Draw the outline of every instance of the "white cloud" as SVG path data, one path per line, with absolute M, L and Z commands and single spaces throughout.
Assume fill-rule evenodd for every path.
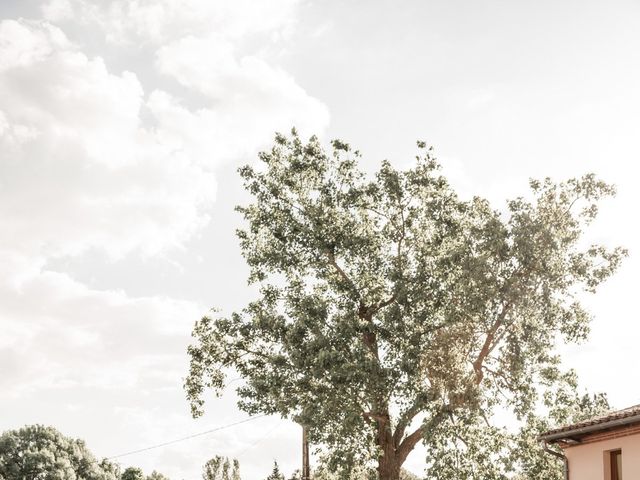
M 173 375 L 173 381 L 181 377 L 185 370 L 184 350 L 187 344 L 192 323 L 203 311 L 203 307 L 190 302 L 158 297 L 129 298 L 123 291 L 100 291 L 91 289 L 64 274 L 44 271 L 24 278 L 19 287 L 3 284 L 0 290 L 0 323 L 9 327 L 3 335 L 0 351 L 11 358 L 21 358 L 22 372 L 14 374 L 21 380 L 1 378 L 3 391 L 17 393 L 25 390 L 59 386 L 68 387 L 70 383 L 85 387 L 135 386 L 142 373 L 154 365 L 163 374 Z M 3 279 L 13 273 L 2 269 Z
M 130 43 L 139 41 L 159 44 L 188 35 L 198 35 L 213 32 L 225 37 L 238 39 L 249 34 L 265 34 L 276 37 L 285 34 L 287 29 L 292 24 L 294 10 L 299 0 L 272 0 L 264 2 L 257 2 L 253 0 L 117 0 L 112 1 L 72 0 L 52 0 L 43 6 L 43 13 L 47 19 L 54 21 L 72 18 L 79 22 L 98 25 L 105 30 L 108 40 L 115 43 Z
M 156 64 L 160 72 L 174 78 L 184 86 L 198 92 L 204 97 L 206 106 L 194 112 L 182 107 L 177 100 L 165 92 L 155 92 L 150 96 L 149 107 L 158 120 L 158 129 L 164 138 L 169 138 L 174 133 L 179 135 L 178 145 L 190 145 L 198 148 L 194 154 L 217 156 L 224 159 L 232 159 L 254 153 L 256 145 L 265 145 L 271 140 L 274 131 L 287 131 L 294 125 L 304 134 L 311 134 L 323 131 L 329 121 L 329 112 L 325 105 L 309 95 L 283 70 L 272 66 L 258 56 L 248 55 L 237 58 L 232 43 L 213 35 L 204 38 L 186 37 L 163 47 L 158 50 Z M 234 141 L 236 135 L 241 135 L 242 140 Z
M 0 23 L 0 211 L 3 221 L 0 225 L 0 305 L 0 322 L 3 326 L 2 356 L 10 363 L 20 363 L 22 376 L 11 380 L 13 394 L 29 385 L 34 388 L 63 382 L 122 384 L 123 378 L 113 378 L 114 372 L 136 379 L 140 370 L 126 366 L 128 359 L 138 361 L 156 353 L 183 357 L 189 327 L 203 308 L 192 303 L 163 298 L 129 298 L 125 292 L 94 291 L 65 274 L 46 271 L 46 261 L 56 256 L 77 255 L 95 248 L 117 257 L 137 251 L 149 255 L 182 243 L 208 220 L 206 209 L 215 196 L 215 179 L 211 171 L 214 162 L 188 158 L 184 150 L 166 143 L 156 131 L 143 125 L 141 114 L 145 101 L 141 85 L 134 73 L 110 74 L 101 58 L 88 58 L 68 41 L 62 31 L 48 23 L 6 20 Z M 178 332 L 171 325 L 182 325 Z
M 109 73 L 100 58 L 90 59 L 70 45 L 60 30 L 45 23 L 5 21 L 0 24 L 0 58 L 4 59 L 0 77 L 0 214 L 3 218 L 0 230 L 4 248 L 34 258 L 81 253 L 89 248 L 99 248 L 113 255 L 121 255 L 136 249 L 151 254 L 169 246 L 178 245 L 208 220 L 204 208 L 214 199 L 215 183 L 212 174 L 180 151 L 171 148 L 153 131 L 142 126 L 140 116 L 144 101 L 142 88 L 134 74 L 126 72 L 119 76 Z
M 46 23 L 6 20 L 0 24 L 0 72 L 12 68 L 28 66 L 43 60 L 52 53 L 55 48 L 67 48 L 69 43 L 66 37 L 60 29 Z
M 195 303 L 159 297 L 130 298 L 123 291 L 101 291 L 90 289 L 62 273 L 40 272 L 23 279 L 20 288 L 0 285 L 0 325 L 4 326 L 0 341 L 0 362 L 3 373 L 0 377 L 0 411 L 4 411 L 1 428 L 15 428 L 27 423 L 44 423 L 54 425 L 66 434 L 86 439 L 99 457 L 158 442 L 156 438 L 176 438 L 193 429 L 180 385 L 187 368 L 185 352 L 191 326 L 203 309 Z M 149 472 L 154 468 L 176 473 L 175 466 L 162 461 L 162 452 L 152 452 L 154 456 L 134 459 Z M 198 463 L 191 465 L 193 474 L 204 461 L 206 449 L 199 448 Z M 3 269 L 0 274 L 4 280 L 7 271 Z M 133 459 L 123 459 L 126 465 Z
M 64 274 L 38 271 L 24 279 L 18 289 L 3 282 L 7 270 L 0 269 L 0 324 L 4 327 L 0 340 L 0 364 L 4 367 L 0 379 L 0 411 L 12 413 L 2 417 L 0 428 L 14 428 L 26 423 L 40 422 L 54 425 L 66 434 L 85 439 L 97 456 L 114 455 L 186 436 L 246 418 L 246 414 L 237 411 L 232 391 L 222 400 L 209 399 L 210 415 L 197 421 L 191 419 L 180 383 L 187 371 L 187 359 L 184 353 L 193 321 L 204 311 L 201 305 L 168 298 L 151 297 L 131 298 L 121 291 L 100 291 L 89 288 Z M 238 456 L 242 464 L 243 478 L 262 478 L 267 472 L 275 457 L 288 472 L 297 466 L 298 454 L 289 447 L 298 443 L 299 428 L 275 418 L 262 418 L 218 433 L 117 460 L 125 466 L 130 465 L 141 467 L 149 474 L 154 468 L 173 478 L 198 478 L 203 463 L 214 454 Z M 279 442 L 265 449 L 265 444 L 277 429 Z
M 272 139 L 274 131 L 287 131 L 294 125 L 304 134 L 320 133 L 326 128 L 329 118 L 327 107 L 311 96 L 286 72 L 273 63 L 273 57 L 278 51 L 279 39 L 283 38 L 294 21 L 294 15 L 298 0 L 280 0 L 265 2 L 246 0 L 232 2 L 204 0 L 109 1 L 67 0 L 64 11 L 71 4 L 72 15 L 63 17 L 61 21 L 72 19 L 76 24 L 96 26 L 103 30 L 107 39 L 117 44 L 127 44 L 134 49 L 145 45 L 155 52 L 155 66 L 160 74 L 176 79 L 186 90 L 175 92 L 159 91 L 151 93 L 148 105 L 158 123 L 158 131 L 163 140 L 171 139 L 171 146 L 184 149 L 191 158 L 205 158 L 226 161 L 253 154 Z M 187 108 L 182 100 L 185 94 L 190 97 L 194 96 L 202 103 L 196 110 Z M 44 13 L 60 10 L 57 0 L 45 4 Z
M 58 21 L 68 19 L 73 17 L 73 6 L 70 0 L 51 0 L 46 4 L 42 6 L 42 10 L 44 18 L 51 21 Z
M 328 122 L 328 109 L 299 86 L 293 77 L 273 63 L 269 49 L 288 33 L 297 0 L 278 0 L 274 2 L 181 0 L 91 2 L 86 0 L 50 0 L 41 9 L 47 21 L 9 20 L 0 21 L 0 218 L 0 325 L 0 364 L 9 368 L 0 379 L 0 411 L 11 411 L 0 427 L 9 428 L 36 422 L 53 424 L 68 434 L 86 438 L 103 455 L 154 442 L 155 437 L 176 438 L 192 427 L 180 383 L 186 372 L 186 346 L 193 321 L 205 312 L 201 303 L 156 295 L 135 297 L 125 290 L 91 288 L 66 271 L 51 271 L 52 259 L 76 258 L 76 262 L 102 252 L 126 265 L 126 258 L 139 255 L 156 260 L 170 256 L 172 248 L 189 246 L 188 241 L 207 224 L 216 192 L 215 170 L 224 162 L 244 162 L 271 141 L 274 131 L 297 126 L 304 132 L 321 134 Z M 83 41 L 92 36 L 97 26 L 111 43 L 92 48 L 107 57 L 119 48 L 144 48 L 153 52 L 129 69 L 145 73 L 115 72 L 102 57 L 85 54 Z M 182 448 L 174 459 L 159 453 L 135 462 L 176 475 L 195 474 L 210 451 Z M 246 434 L 244 439 L 218 441 L 222 447 L 245 447 L 261 433 Z M 214 423 L 221 424 L 234 412 L 233 399 L 227 399 Z M 155 74 L 176 80 L 156 83 Z M 71 41 L 62 29 L 74 33 Z M 194 109 L 193 98 L 202 102 Z

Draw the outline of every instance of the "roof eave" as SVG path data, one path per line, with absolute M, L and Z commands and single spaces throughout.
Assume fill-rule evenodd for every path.
M 608 430 L 614 428 L 625 426 L 635 423 L 640 423 L 640 413 L 632 416 L 624 418 L 612 420 L 604 422 L 559 432 L 544 434 L 538 437 L 540 441 L 549 442 L 556 442 L 563 439 L 574 439 L 577 437 L 600 431 Z

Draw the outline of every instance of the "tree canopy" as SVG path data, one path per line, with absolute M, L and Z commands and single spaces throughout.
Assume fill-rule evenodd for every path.
M 614 194 L 614 188 L 591 175 L 558 183 L 548 179 L 530 181 L 530 191 L 498 209 L 482 198 L 461 199 L 443 175 L 431 149 L 419 141 L 415 167 L 400 171 L 384 160 L 374 176 L 365 175 L 360 154 L 341 141 L 333 141 L 331 153 L 324 150 L 316 137 L 304 143 L 294 131 L 290 136 L 277 135 L 272 150 L 260 153 L 260 166 L 244 166 L 239 171 L 252 202 L 237 208 L 247 223 L 238 233 L 242 252 L 250 269 L 249 281 L 260 285 L 259 297 L 237 313 L 202 318 L 194 327 L 194 343 L 189 349 L 191 364 L 185 386 L 194 416 L 202 413 L 205 390 L 224 391 L 227 371 L 235 369 L 245 381 L 237 388 L 240 408 L 249 413 L 277 414 L 308 426 L 311 441 L 327 447 L 330 467 L 348 469 L 355 464 L 375 460 L 380 479 L 397 479 L 405 459 L 419 442 L 434 446 L 453 435 L 451 425 L 473 425 L 480 419 L 490 419 L 495 409 L 507 409 L 523 420 L 533 409 L 542 391 L 561 379 L 560 360 L 555 350 L 558 340 L 579 341 L 587 336 L 590 316 L 580 304 L 580 294 L 593 291 L 618 268 L 625 250 L 581 243 L 583 229 L 596 217 L 598 201 Z
M 154 470 L 151 474 L 146 477 L 147 479 L 148 480 L 170 480 L 164 475 Z
M 240 480 L 239 463 L 237 459 L 230 460 L 229 458 L 216 455 L 216 456 L 207 461 L 203 467 L 203 480 Z
M 121 472 L 121 467 L 105 458 L 98 462 L 82 440 L 66 437 L 55 428 L 38 425 L 30 425 L 16 430 L 4 431 L 0 437 L 0 480 L 36 480 L 40 479 L 57 480 L 168 480 L 167 477 L 155 471 L 146 478 L 140 468 L 130 467 Z
M 532 410 L 522 419 L 520 430 L 516 430 L 489 424 L 486 419 L 476 415 L 455 418 L 443 423 L 433 431 L 427 446 L 429 461 L 425 476 L 430 480 L 458 480 L 463 478 L 469 480 L 564 480 L 564 465 L 560 459 L 544 451 L 538 438 L 539 434 L 559 425 L 565 425 L 593 417 L 610 409 L 605 395 L 578 394 L 575 375 L 570 373 L 563 376 L 553 387 L 544 392 L 542 402 L 546 411 L 545 416 Z
M 135 467 L 127 467 L 122 473 L 121 480 L 146 480 L 143 472 L 141 468 Z
M 87 448 L 83 441 L 66 437 L 54 428 L 40 425 L 31 425 L 19 429 L 4 432 L 0 437 L 0 478 L 8 480 L 34 480 L 38 479 L 57 480 L 118 480 L 117 475 L 109 469 L 103 467 Z

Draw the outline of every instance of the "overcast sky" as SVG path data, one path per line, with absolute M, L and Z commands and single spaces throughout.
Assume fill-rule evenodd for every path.
M 213 306 L 227 312 L 241 308 L 253 295 L 233 232 L 239 221 L 232 207 L 246 200 L 235 170 L 270 143 L 274 131 L 297 126 L 304 135 L 318 133 L 324 141 L 338 136 L 363 151 L 367 169 L 373 170 L 384 157 L 399 166 L 411 164 L 417 138 L 432 143 L 447 173 L 463 195 L 484 194 L 500 208 L 505 199 L 526 192 L 528 177 L 550 176 L 559 180 L 591 171 L 618 186 L 619 196 L 603 205 L 600 219 L 589 232 L 589 240 L 629 247 L 631 255 L 618 275 L 586 301 L 595 317 L 589 343 L 564 349 L 567 365 L 577 368 L 584 388 L 607 392 L 616 408 L 640 403 L 637 371 L 639 238 L 640 70 L 640 2 L 531 1 L 236 0 L 0 0 L 0 430 L 36 423 L 52 424 L 66 434 L 85 439 L 97 456 L 110 456 L 192 434 L 246 418 L 235 406 L 233 393 L 208 403 L 208 415 L 192 421 L 181 387 L 187 368 L 186 348 L 193 322 Z M 265 478 L 276 458 L 287 474 L 299 465 L 299 429 L 275 418 L 262 418 L 225 431 L 120 459 L 123 464 L 161 471 L 175 479 L 198 479 L 203 461 L 217 453 L 239 458 L 244 480 Z M 422 459 L 418 451 L 409 458 L 408 468 L 420 474 Z

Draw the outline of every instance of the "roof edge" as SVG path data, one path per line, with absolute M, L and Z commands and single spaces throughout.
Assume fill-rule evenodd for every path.
M 580 436 L 596 432 L 629 425 L 635 423 L 640 423 L 640 413 L 626 418 L 616 419 L 604 422 L 559 432 L 551 431 L 541 435 L 537 438 L 541 441 L 550 442 L 556 442 L 563 439 L 569 439 L 576 436 Z

